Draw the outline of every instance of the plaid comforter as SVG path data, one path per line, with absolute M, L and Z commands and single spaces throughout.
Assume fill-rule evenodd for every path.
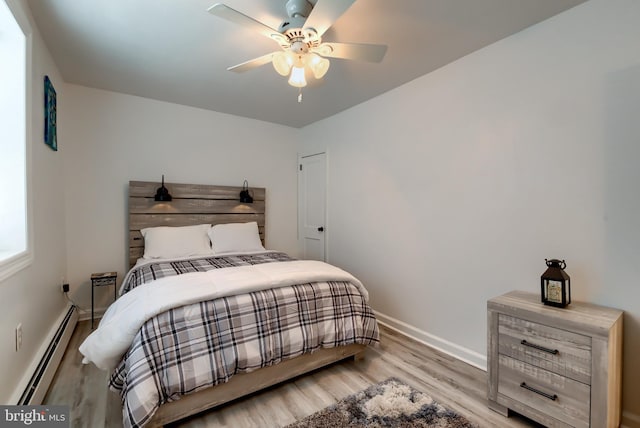
M 374 314 L 357 288 L 349 282 L 327 281 L 269 289 L 196 303 L 169 310 L 147 321 L 137 334 L 132 345 L 112 375 L 110 381 L 111 389 L 120 392 L 123 400 L 123 422 L 125 427 L 139 427 L 147 423 L 161 404 L 178 399 L 183 395 L 228 381 L 234 374 L 247 372 L 274 364 L 318 349 L 358 343 L 367 345 L 378 343 L 378 329 Z M 165 276 L 232 266 L 293 260 L 283 253 L 265 253 L 265 254 L 198 259 L 190 261 L 153 263 L 136 268 L 131 272 L 123 289 L 128 290 L 142 283 Z

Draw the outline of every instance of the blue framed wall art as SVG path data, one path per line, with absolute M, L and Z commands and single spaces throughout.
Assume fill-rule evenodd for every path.
M 44 132 L 44 138 L 45 142 L 52 150 L 57 151 L 58 148 L 57 143 L 57 134 L 56 129 L 57 117 L 56 96 L 56 92 L 48 76 L 44 76 L 44 111 L 45 115 Z

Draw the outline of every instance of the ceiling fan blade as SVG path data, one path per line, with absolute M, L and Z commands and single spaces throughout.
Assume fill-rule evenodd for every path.
M 282 39 L 286 40 L 286 38 L 276 30 L 268 26 L 221 3 L 217 3 L 208 8 L 208 12 L 219 17 L 261 34 L 281 44 Z
M 314 28 L 320 37 L 321 37 L 356 0 L 318 0 L 314 7 L 305 24 L 305 28 Z
M 227 70 L 235 72 L 240 73 L 256 68 L 271 62 L 272 61 L 272 57 L 274 53 L 270 53 L 260 57 L 250 60 L 234 66 L 228 67 Z
M 385 45 L 350 43 L 340 43 L 326 42 L 317 47 L 312 49 L 312 51 L 322 56 L 329 57 L 347 59 L 352 59 L 370 62 L 381 62 L 386 53 L 387 46 Z

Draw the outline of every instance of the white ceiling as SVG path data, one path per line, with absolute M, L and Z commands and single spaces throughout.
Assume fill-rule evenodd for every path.
M 322 81 L 311 82 L 303 91 L 303 103 L 297 103 L 298 90 L 290 86 L 269 64 L 243 73 L 228 72 L 225 68 L 279 49 L 275 42 L 210 14 L 206 10 L 217 0 L 27 0 L 37 25 L 65 81 L 70 83 L 124 93 L 297 127 L 302 127 L 351 107 L 434 70 L 461 57 L 581 3 L 586 0 L 358 0 L 323 36 L 323 41 L 385 44 L 389 46 L 385 58 L 380 64 L 331 59 L 331 67 Z M 223 0 L 225 4 L 274 28 L 286 17 L 285 0 Z

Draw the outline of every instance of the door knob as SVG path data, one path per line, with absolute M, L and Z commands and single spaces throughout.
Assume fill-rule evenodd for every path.
M 323 232 L 324 231 L 324 227 L 321 226 L 317 228 L 318 233 L 319 232 Z

